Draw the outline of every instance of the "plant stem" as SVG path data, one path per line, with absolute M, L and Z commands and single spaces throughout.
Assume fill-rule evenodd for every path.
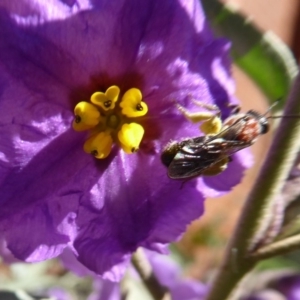
M 132 257 L 131 261 L 136 271 L 137 271 L 145 286 L 155 300 L 160 300 L 164 299 L 164 298 L 168 292 L 168 290 L 164 287 L 160 285 L 160 284 L 154 275 L 152 271 L 151 265 L 150 265 L 146 256 L 141 248 L 139 248 L 132 256 Z
M 235 231 L 227 249 L 224 261 L 219 272 L 216 277 L 209 294 L 206 300 L 225 300 L 241 278 L 250 270 L 255 266 L 256 261 L 249 257 L 249 249 L 252 245 L 253 239 L 263 221 L 265 215 L 274 197 L 279 194 L 292 166 L 300 146 L 300 118 L 283 118 L 274 139 L 269 151 L 265 162 L 252 190 L 247 199 L 236 227 Z M 300 114 L 300 78 L 298 74 L 291 92 L 289 96 L 284 114 L 289 115 Z
M 251 253 L 251 258 L 255 259 L 256 260 L 260 260 L 276 256 L 278 255 L 287 253 L 297 249 L 300 249 L 300 235 L 296 235 L 284 239 L 279 241 L 274 242 L 266 246 L 261 248 L 257 251 L 252 254 Z

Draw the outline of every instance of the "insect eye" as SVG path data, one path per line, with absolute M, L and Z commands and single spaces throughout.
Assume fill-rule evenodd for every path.
M 261 134 L 266 134 L 269 130 L 269 125 L 268 120 L 264 118 L 265 119 L 261 119 L 260 121 L 261 127 Z

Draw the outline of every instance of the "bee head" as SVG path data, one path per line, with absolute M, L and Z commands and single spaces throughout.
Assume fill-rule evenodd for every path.
M 269 123 L 267 118 L 263 115 L 253 110 L 251 110 L 247 112 L 247 114 L 255 118 L 259 123 L 261 127 L 261 133 L 259 134 L 266 134 L 269 130 Z

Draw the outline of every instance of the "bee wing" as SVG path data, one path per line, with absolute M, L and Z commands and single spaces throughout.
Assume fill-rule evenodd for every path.
M 184 155 L 180 152 L 175 156 L 168 169 L 168 176 L 172 179 L 187 179 L 199 176 L 207 169 L 215 164 L 225 157 L 225 155 L 221 155 L 213 153 L 214 154 L 203 153 L 203 155 L 199 154 L 195 155 Z
M 215 142 L 205 144 L 205 147 L 201 146 L 199 148 L 199 144 L 190 143 L 182 148 L 175 156 L 168 168 L 168 176 L 172 179 L 190 179 L 198 176 L 225 158 L 230 156 L 239 151 L 249 146 L 249 144 L 246 144 L 239 141 L 224 141 L 221 143 L 217 142 L 217 143 L 213 140 Z

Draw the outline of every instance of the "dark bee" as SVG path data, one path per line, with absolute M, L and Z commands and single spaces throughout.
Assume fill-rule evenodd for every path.
M 246 113 L 238 113 L 239 109 L 235 108 L 234 113 L 223 122 L 217 133 L 212 134 L 208 131 L 204 133 L 207 135 L 183 140 L 179 142 L 170 142 L 165 148 L 161 156 L 162 163 L 168 168 L 168 176 L 172 179 L 187 180 L 201 175 L 206 176 L 211 176 L 216 175 L 224 171 L 231 159 L 231 155 L 239 151 L 252 145 L 260 135 L 267 133 L 269 129 L 268 118 L 255 111 L 251 110 Z M 178 109 L 190 120 L 194 121 L 195 119 L 199 120 L 199 115 L 190 114 L 182 107 L 177 105 Z M 220 114 L 212 114 L 210 118 L 206 118 L 205 122 L 209 123 Z

